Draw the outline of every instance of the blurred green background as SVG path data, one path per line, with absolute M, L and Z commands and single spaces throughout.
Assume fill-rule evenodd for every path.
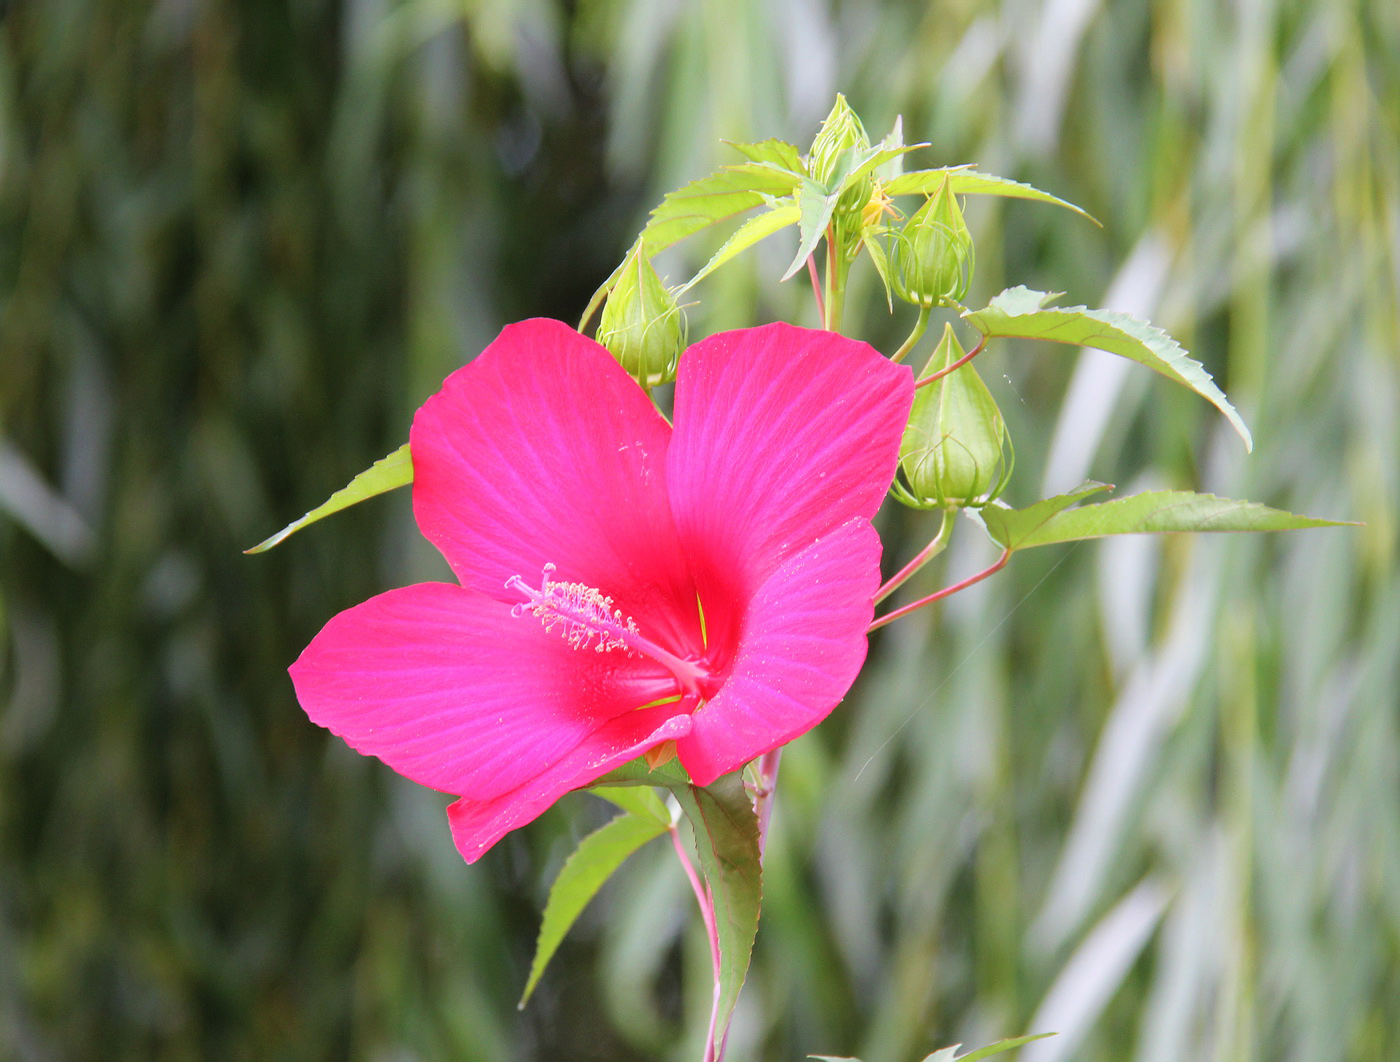
M 573 797 L 468 869 L 454 853 L 438 796 L 407 784 L 306 722 L 284 669 L 330 615 L 382 589 L 448 573 L 413 527 L 406 492 L 360 506 L 257 558 L 240 554 L 404 440 L 413 409 L 507 321 L 540 314 L 574 319 L 664 191 L 732 157 L 719 140 L 780 136 L 805 145 L 840 89 L 880 136 L 899 113 L 924 165 L 970 162 L 1082 203 L 1105 228 L 1046 206 L 978 201 L 968 208 L 979 251 L 972 305 L 1016 282 L 1153 318 L 1215 372 L 1256 432 L 1250 457 L 1207 404 L 1143 371 L 1068 350 L 1002 343 L 979 360 L 1017 440 L 1013 504 L 1096 477 L 1119 485 L 1191 487 L 1367 525 L 1283 536 L 1143 539 L 1033 551 L 992 581 L 874 637 L 869 667 L 842 709 L 785 756 L 758 948 L 731 1039 L 732 1059 L 796 1060 L 809 1050 L 909 1062 L 938 1046 L 1055 1029 L 1026 1062 L 1382 1062 L 1400 1057 L 1400 579 L 1396 561 L 1400 384 L 1400 8 L 1389 0 L 1073 0 L 911 3 L 830 0 L 10 0 L 0 22 L 0 1059 L 698 1059 L 708 1011 L 707 955 L 683 880 L 664 844 L 645 849 L 584 917 L 526 1012 L 516 1013 L 545 888 L 575 840 L 607 814 L 593 797 Z M 697 288 L 691 335 L 777 318 L 811 320 L 808 292 L 773 282 L 792 249 L 789 232 Z M 862 265 L 852 330 L 891 350 L 911 321 L 888 315 Z M 885 521 L 891 571 L 934 530 L 922 515 L 897 511 Z M 967 524 L 924 587 L 977 568 L 991 554 Z M 679 281 L 711 250 L 698 240 L 661 264 Z

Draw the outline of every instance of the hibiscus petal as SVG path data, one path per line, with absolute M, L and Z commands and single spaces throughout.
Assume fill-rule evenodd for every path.
M 643 624 L 645 633 L 673 644 L 693 644 L 699 636 L 695 594 L 675 532 L 667 500 L 665 459 L 671 431 L 645 394 L 602 347 L 558 321 L 534 320 L 509 326 L 475 360 L 453 374 L 416 415 L 410 437 L 414 469 L 414 511 L 421 530 L 440 549 L 462 584 L 503 601 L 518 601 L 503 585 L 514 574 L 536 585 L 545 563 L 557 565 L 557 580 L 582 582 L 614 598 L 616 606 Z
M 873 614 L 873 596 L 879 584 L 880 539 L 868 521 L 855 518 L 783 562 L 753 597 L 739 633 L 737 651 L 725 683 L 714 698 L 693 713 L 691 734 L 677 743 L 678 756 L 694 781 L 701 786 L 796 737 L 823 720 L 847 692 L 864 662 L 867 649 L 866 633 Z
M 681 359 L 676 393 L 675 429 L 667 459 L 672 511 L 695 568 L 710 568 L 705 581 L 734 579 L 732 592 L 742 597 L 755 590 L 783 559 L 849 519 L 873 517 L 891 482 L 914 391 L 909 367 L 891 363 L 866 344 L 834 334 L 781 324 L 719 334 L 692 346 Z M 712 598 L 700 586 L 708 617 Z
M 656 708 L 621 715 L 590 736 L 561 761 L 517 789 L 491 801 L 458 800 L 447 808 L 449 821 L 457 848 L 468 864 L 474 862 L 504 834 L 537 818 L 562 796 L 665 741 L 685 737 L 692 723 L 688 715 L 667 715 L 665 709 Z
M 646 658 L 570 646 L 558 632 L 548 632 L 533 616 L 512 617 L 510 607 L 457 585 L 429 583 L 389 591 L 332 618 L 290 669 L 299 701 L 312 720 L 344 738 L 358 752 L 376 756 L 412 781 L 476 800 L 493 800 L 558 769 L 615 732 L 612 722 L 620 716 L 642 716 L 655 730 L 654 712 L 682 714 L 690 705 L 677 703 L 643 713 L 632 711 L 675 688 L 669 674 Z

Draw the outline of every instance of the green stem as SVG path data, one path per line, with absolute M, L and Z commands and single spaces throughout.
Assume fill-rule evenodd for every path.
M 931 307 L 921 307 L 914 327 L 907 339 L 891 358 L 892 362 L 899 363 L 913 348 L 925 332 L 931 312 Z
M 839 226 L 834 220 L 828 224 L 826 235 L 827 254 L 826 273 L 826 289 L 824 327 L 827 331 L 839 332 L 841 328 L 846 284 L 849 262 Z

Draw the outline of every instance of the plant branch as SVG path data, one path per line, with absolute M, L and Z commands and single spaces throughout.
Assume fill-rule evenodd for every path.
M 668 829 L 677 855 L 697 900 L 710 946 L 714 984 L 712 996 L 712 1007 L 703 1062 L 722 1062 L 722 1049 L 717 1055 L 715 1047 L 715 1036 L 721 999 L 721 986 L 722 969 L 713 898 L 708 888 L 701 880 L 685 850 L 679 831 L 674 823 Z
M 907 564 L 897 573 L 882 585 L 874 597 L 874 604 L 879 604 L 946 547 L 954 513 L 950 510 L 943 510 L 940 527 L 934 538 Z
M 913 348 L 925 332 L 931 312 L 931 307 L 921 307 L 914 327 L 909 336 L 890 359 L 893 363 L 899 363 Z
M 912 612 L 950 596 L 988 577 L 1001 569 L 1011 556 L 1012 550 L 1006 549 L 993 565 L 961 581 L 910 604 L 897 609 L 874 621 L 867 630 L 871 632 Z
M 819 318 L 825 326 L 825 307 L 822 290 L 815 259 L 815 252 L 809 255 L 806 263 L 814 295 Z
M 839 226 L 834 219 L 828 224 L 825 237 L 827 250 L 824 328 L 829 331 L 837 332 L 841 330 L 847 268 L 848 264 Z
M 918 380 L 915 384 L 915 390 L 931 384 L 954 371 L 970 361 L 982 351 L 985 346 L 988 337 L 984 335 L 974 348 L 969 352 L 949 365 L 933 373 Z
M 771 815 L 782 751 L 782 746 L 766 753 L 759 759 L 757 768 L 758 785 L 754 792 L 754 805 L 758 823 L 758 838 L 760 858 L 761 863 L 765 849 L 769 822 Z

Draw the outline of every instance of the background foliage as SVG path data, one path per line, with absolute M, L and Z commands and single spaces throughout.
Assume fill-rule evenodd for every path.
M 1027 203 L 971 204 L 979 268 L 970 304 L 1016 281 L 1153 318 L 1207 363 L 1250 421 L 1258 446 L 1249 458 L 1204 402 L 1092 355 L 1002 343 L 981 362 L 1017 440 L 1013 505 L 1091 476 L 1129 486 L 1194 487 L 1368 525 L 1275 537 L 1135 539 L 1033 552 L 941 610 L 880 632 L 863 680 L 834 718 L 785 756 L 758 952 L 731 1042 L 734 1058 L 793 1059 L 811 1050 L 899 1062 L 946 1043 L 1059 1029 L 1020 1055 L 1027 1060 L 1384 1060 L 1400 1055 L 1400 663 L 1400 471 L 1400 8 L 1383 0 L 876 2 L 805 0 L 12 0 L 0 19 L 0 1059 L 677 1059 L 697 1057 L 707 1011 L 706 954 L 679 875 L 663 845 L 647 848 L 566 944 L 528 1010 L 517 1014 L 544 888 L 578 836 L 607 813 L 591 798 L 575 798 L 468 870 L 453 852 L 438 797 L 402 782 L 306 723 L 283 670 L 329 615 L 381 589 L 447 571 L 414 533 L 405 494 L 366 504 L 257 559 L 239 554 L 403 441 L 414 407 L 505 322 L 534 314 L 574 318 L 662 192 L 728 158 L 719 138 L 808 140 L 839 88 L 879 135 L 900 112 L 929 165 L 970 161 L 1082 203 L 1106 228 Z M 736 268 L 699 285 L 690 334 L 812 312 L 801 286 L 770 283 L 793 250 L 780 236 Z M 886 521 L 894 566 L 933 528 L 904 511 Z M 925 587 L 986 560 L 967 526 Z M 858 273 L 870 296 L 863 334 L 890 348 L 904 333 Z M 675 281 L 704 261 L 699 243 L 666 263 Z

